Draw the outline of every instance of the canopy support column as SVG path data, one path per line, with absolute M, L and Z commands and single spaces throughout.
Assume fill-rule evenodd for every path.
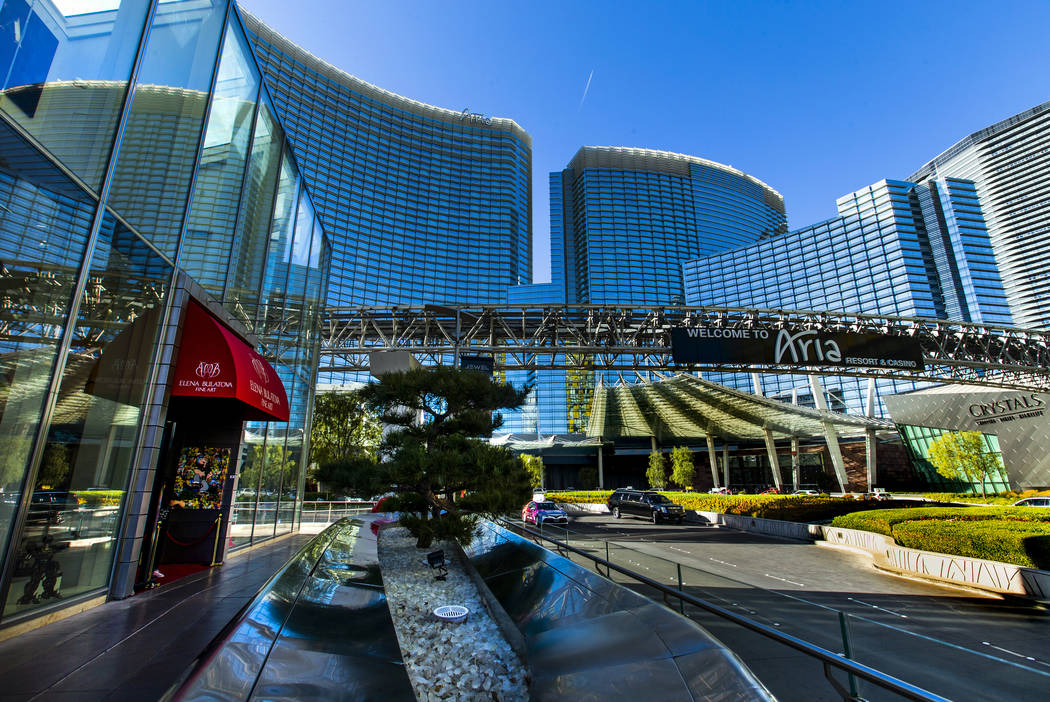
M 724 487 L 729 488 L 730 486 L 729 450 L 728 443 L 724 443 L 723 448 L 723 459 L 724 481 Z
M 826 442 L 836 478 L 842 492 L 846 492 L 848 481 L 837 435 L 833 423 L 829 421 L 822 420 Z M 820 377 L 816 375 L 809 375 L 809 380 L 816 407 L 825 412 L 829 411 Z
M 874 428 L 867 428 L 866 432 L 865 449 L 866 447 L 867 488 L 869 491 L 874 487 L 877 476 L 877 445 L 876 432 Z
M 603 451 L 603 444 L 599 442 L 597 449 L 598 486 L 599 489 L 604 489 Z
M 783 487 L 780 473 L 779 462 L 774 441 L 772 430 L 767 427 L 764 427 L 765 444 L 775 487 L 778 492 L 783 492 Z
M 794 435 L 791 439 L 791 456 L 792 476 L 793 490 L 800 490 L 800 467 L 799 444 L 799 438 Z
M 710 433 L 706 433 L 706 439 L 709 461 L 714 488 L 720 487 L 719 482 L 717 459 L 715 452 L 714 439 Z

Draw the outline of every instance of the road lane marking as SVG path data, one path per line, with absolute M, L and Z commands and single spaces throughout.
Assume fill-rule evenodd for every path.
M 733 567 L 739 567 L 735 564 L 730 563 L 710 557 L 709 556 L 709 560 L 718 563 L 728 566 Z
M 1003 648 L 986 641 L 982 641 L 982 645 L 988 646 L 1002 652 L 1030 661 L 1039 663 L 1045 666 L 1050 666 L 1050 664 L 1038 660 L 1031 656 L 1029 656 Z
M 851 601 L 855 602 L 861 605 L 869 607 L 882 611 L 889 613 L 900 618 L 908 618 L 908 616 L 885 608 L 850 597 L 846 598 Z
M 787 583 L 795 585 L 802 587 L 806 587 L 804 584 L 766 573 L 765 576 L 774 579 Z

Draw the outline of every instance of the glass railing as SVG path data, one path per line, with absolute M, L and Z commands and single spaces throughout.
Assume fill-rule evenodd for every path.
M 781 701 L 823 699 L 830 690 L 820 664 L 796 652 L 774 651 L 750 629 L 735 623 L 713 610 L 720 610 L 820 648 L 932 693 L 933 697 L 915 697 L 911 699 L 1041 699 L 1050 687 L 1050 655 L 1046 661 L 1010 649 L 1010 632 L 996 629 L 994 619 L 972 622 L 965 613 L 946 614 L 945 603 L 931 600 L 927 612 L 909 614 L 894 611 L 891 597 L 856 593 L 848 601 L 872 612 L 869 616 L 843 611 L 790 592 L 773 590 L 700 569 L 655 554 L 645 543 L 624 544 L 611 537 L 557 525 L 526 527 L 513 519 L 502 524 L 546 542 L 564 556 L 664 603 L 700 623 L 742 658 Z M 838 683 L 847 694 L 870 700 L 896 700 L 902 697 L 857 676 L 838 675 Z M 1024 621 L 1024 607 L 1016 611 L 1007 606 L 1002 614 L 1016 627 L 1042 626 L 1038 622 Z M 908 618 L 923 615 L 925 631 L 938 631 L 936 636 L 907 629 Z M 1002 640 L 998 642 L 983 640 L 992 635 Z M 698 606 L 697 600 L 711 607 Z

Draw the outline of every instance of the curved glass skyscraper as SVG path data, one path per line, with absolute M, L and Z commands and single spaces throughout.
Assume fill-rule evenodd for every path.
M 583 146 L 563 171 L 550 174 L 551 267 L 552 283 L 520 287 L 511 293 L 512 300 L 519 303 L 546 301 L 590 304 L 659 305 L 683 304 L 682 265 L 689 260 L 734 249 L 787 231 L 783 197 L 765 183 L 737 169 L 702 158 L 672 152 L 624 147 Z M 597 376 L 588 371 L 543 374 L 531 379 L 538 387 L 537 407 L 507 421 L 510 430 L 537 433 L 583 432 Z M 611 375 L 600 378 L 605 384 L 619 380 Z
M 582 147 L 559 177 L 551 175 L 552 280 L 565 280 L 567 302 L 631 304 L 681 304 L 683 297 L 681 266 L 686 260 L 730 250 L 787 230 L 783 197 L 763 182 L 735 168 L 697 157 L 662 151 L 628 147 Z
M 435 107 L 388 92 L 329 65 L 245 13 L 255 52 L 315 200 L 317 213 L 334 245 L 328 302 L 330 306 L 370 304 L 489 303 L 506 301 L 508 287 L 531 281 L 531 137 L 513 121 Z

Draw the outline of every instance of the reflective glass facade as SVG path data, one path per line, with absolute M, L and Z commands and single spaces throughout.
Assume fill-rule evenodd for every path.
M 1050 176 L 1050 101 L 1001 121 L 965 138 L 909 176 L 909 181 L 920 182 L 935 178 L 961 178 L 973 181 L 982 207 L 1014 323 L 1023 328 L 1050 329 Z
M 782 196 L 767 185 L 736 169 L 701 158 L 662 151 L 616 147 L 582 147 L 563 171 L 550 174 L 551 283 L 516 287 L 510 294 L 510 302 L 651 305 L 683 304 L 681 265 L 692 258 L 736 248 L 786 231 L 786 218 Z M 507 421 L 507 430 L 524 433 L 581 433 L 585 430 L 594 387 L 599 378 L 590 371 L 536 373 L 529 377 L 537 388 L 535 406 Z M 618 374 L 599 379 L 607 385 L 622 381 Z
M 990 324 L 1012 323 L 980 205 L 972 182 L 951 178 L 918 183 L 885 180 L 838 199 L 839 217 L 728 252 L 686 262 L 682 267 L 687 304 L 694 305 L 820 310 L 935 318 Z M 866 400 L 866 380 L 828 377 L 824 381 L 830 405 L 863 414 Z M 763 393 L 814 407 L 808 381 L 804 376 L 761 375 Z M 750 392 L 753 388 L 751 376 L 709 374 L 708 378 Z M 879 394 L 913 389 L 915 384 L 879 381 Z
M 268 361 L 283 379 L 291 410 L 290 422 L 258 422 L 247 426 L 246 454 L 256 445 L 280 450 L 282 457 L 241 480 L 230 538 L 244 542 L 265 538 L 294 523 L 305 465 L 303 444 L 316 373 L 317 338 L 331 252 L 265 90 L 234 5 L 224 0 L 120 1 L 102 5 L 4 0 L 0 7 L 0 460 L 0 625 L 100 596 L 125 597 L 133 591 L 169 422 L 169 385 L 180 345 L 182 312 L 194 297 Z M 278 515 L 255 529 L 256 513 Z
M 337 69 L 285 39 L 254 18 L 245 15 L 255 51 L 315 202 L 318 217 L 333 243 L 332 277 L 327 302 L 332 307 L 374 304 L 463 304 L 504 302 L 509 286 L 531 282 L 531 138 L 514 121 L 435 107 L 390 93 Z
M 552 252 L 552 278 L 556 275 L 555 264 L 564 267 L 568 302 L 599 304 L 681 304 L 684 295 L 680 267 L 687 260 L 732 249 L 787 231 L 783 197 L 760 181 L 733 168 L 699 158 L 666 152 L 614 147 L 582 147 L 562 174 L 558 198 L 553 194 L 560 184 L 552 178 L 552 207 L 559 202 L 563 211 L 555 222 L 561 224 L 561 232 L 552 231 L 552 246 L 561 245 L 562 250 Z

